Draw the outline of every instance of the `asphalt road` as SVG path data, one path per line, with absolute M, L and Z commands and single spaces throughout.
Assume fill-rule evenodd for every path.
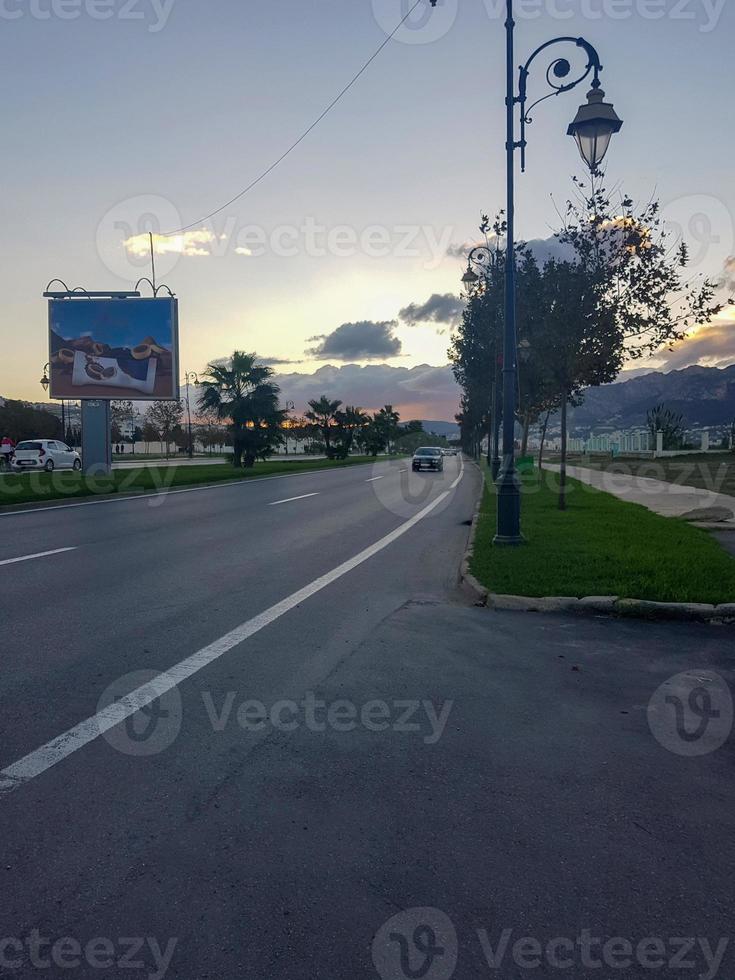
M 479 488 L 478 471 L 449 459 L 445 475 L 412 475 L 400 461 L 142 498 L 0 516 L 3 671 L 0 675 L 0 977 L 334 978 L 429 977 L 732 976 L 733 951 L 717 945 L 732 932 L 732 870 L 735 865 L 732 710 L 726 699 L 733 682 L 733 635 L 722 629 L 505 614 L 472 608 L 457 590 L 457 572 Z M 703 731 L 687 698 L 690 683 L 709 698 Z M 602 951 L 596 937 L 630 944 L 631 966 L 610 968 L 609 957 L 625 958 L 625 945 Z M 657 688 L 685 706 L 683 729 Z M 698 941 L 684 953 L 674 940 L 688 935 Z M 161 697 L 145 704 L 151 676 Z

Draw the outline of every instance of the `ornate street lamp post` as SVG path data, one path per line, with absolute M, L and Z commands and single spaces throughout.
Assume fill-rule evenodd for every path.
M 494 363 L 490 405 L 491 427 L 489 434 L 487 461 L 494 481 L 498 478 L 501 464 L 499 450 L 500 444 L 501 392 L 500 375 L 502 364 L 502 356 L 500 352 L 500 341 L 496 324 L 493 349 Z M 462 278 L 468 301 L 473 298 L 480 282 L 484 281 L 486 290 L 490 288 L 491 271 L 497 267 L 499 250 L 484 246 L 477 246 L 468 253 L 468 267 Z
M 520 485 L 515 464 L 514 436 L 515 432 L 515 406 L 517 386 L 517 353 L 515 290 L 515 241 L 514 218 L 515 178 L 515 151 L 521 150 L 521 169 L 525 171 L 526 128 L 532 121 L 530 114 L 540 102 L 573 89 L 592 75 L 592 89 L 567 131 L 576 141 L 583 159 L 593 173 L 597 171 L 608 149 L 611 137 L 620 130 L 623 124 L 610 104 L 605 102 L 599 79 L 602 65 L 596 49 L 583 38 L 561 37 L 550 40 L 536 49 L 520 70 L 518 91 L 516 95 L 514 80 L 515 70 L 513 0 L 506 0 L 506 85 L 507 235 L 505 275 L 505 305 L 503 379 L 503 453 L 501 469 L 497 482 L 498 493 L 496 545 L 517 545 L 523 541 L 520 528 Z M 531 67 L 536 58 L 548 49 L 559 44 L 571 44 L 583 50 L 587 56 L 587 65 L 583 72 L 571 81 L 566 81 L 572 73 L 571 63 L 565 58 L 555 58 L 546 70 L 546 80 L 552 91 L 528 107 L 527 84 Z M 520 139 L 516 141 L 516 105 L 520 115 Z M 436 6 L 437 0 L 431 0 L 432 7 Z

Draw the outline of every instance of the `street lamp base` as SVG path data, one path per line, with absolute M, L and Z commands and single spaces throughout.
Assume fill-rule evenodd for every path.
M 497 534 L 493 539 L 493 545 L 501 547 L 512 547 L 521 545 L 526 543 L 526 538 L 521 534 L 514 536 L 506 536 Z
M 515 546 L 523 543 L 524 539 L 521 533 L 520 519 L 521 499 L 521 484 L 512 454 L 504 458 L 496 484 L 497 492 L 497 533 L 494 539 L 494 544 L 501 546 Z

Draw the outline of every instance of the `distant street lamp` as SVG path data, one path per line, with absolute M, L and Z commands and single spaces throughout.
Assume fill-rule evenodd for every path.
M 288 413 L 293 412 L 295 408 L 295 403 L 288 399 L 285 403 L 285 411 Z M 285 423 L 284 426 L 287 430 L 285 440 L 285 454 L 288 455 L 289 454 L 288 441 L 288 427 Z M 297 440 L 294 440 L 296 444 L 296 448 L 298 448 Z
M 192 425 L 189 388 L 190 384 L 199 384 L 199 378 L 197 372 L 185 372 L 184 379 L 186 394 L 186 401 L 188 421 L 188 453 L 189 459 L 193 459 L 193 448 Z
M 506 0 L 506 172 L 507 182 L 504 351 L 503 366 L 503 461 L 498 481 L 497 528 L 495 543 L 499 545 L 517 545 L 523 542 L 520 526 L 520 484 L 515 464 L 515 408 L 517 389 L 517 346 L 515 292 L 515 151 L 521 151 L 521 170 L 525 171 L 526 128 L 532 121 L 531 113 L 536 106 L 547 99 L 571 90 L 593 75 L 592 87 L 586 104 L 581 107 L 567 131 L 576 141 L 583 159 L 594 174 L 607 154 L 611 137 L 620 130 L 623 124 L 610 104 L 605 102 L 599 79 L 602 65 L 596 49 L 583 38 L 557 37 L 538 47 L 520 69 L 518 93 L 515 89 L 515 69 L 513 0 Z M 528 107 L 527 84 L 531 66 L 537 57 L 557 44 L 571 44 L 583 50 L 587 57 L 587 65 L 583 72 L 572 81 L 565 81 L 571 74 L 572 66 L 566 58 L 554 58 L 546 71 L 546 80 L 552 91 Z M 516 105 L 519 109 L 520 125 L 520 139 L 516 139 Z M 437 0 L 431 0 L 432 7 L 436 6 Z
M 50 384 L 48 375 L 50 367 L 50 362 L 47 362 L 43 370 L 43 375 L 39 382 L 45 392 L 48 392 Z M 64 399 L 61 399 L 61 412 L 62 434 L 62 439 L 66 442 L 66 428 L 65 405 Z
M 493 377 L 491 387 L 491 429 L 488 436 L 488 444 L 487 461 L 493 480 L 497 479 L 500 469 L 501 462 L 499 453 L 501 408 L 501 394 L 500 375 L 502 364 L 499 348 L 499 340 L 496 323 L 494 342 L 494 354 Z M 462 281 L 468 300 L 474 297 L 480 283 L 484 281 L 486 288 L 488 288 L 489 272 L 497 266 L 499 251 L 486 246 L 477 246 L 469 252 L 467 269 L 463 276 Z

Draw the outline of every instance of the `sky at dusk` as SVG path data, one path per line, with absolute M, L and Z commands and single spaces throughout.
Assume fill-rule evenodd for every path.
M 6 95 L 3 111 L 4 174 L 0 231 L 3 356 L 0 360 L 0 395 L 38 400 L 44 396 L 37 382 L 48 356 L 44 287 L 53 277 L 90 289 L 125 289 L 150 271 L 141 233 L 191 228 L 157 247 L 157 276 L 180 297 L 181 370 L 198 371 L 237 347 L 267 357 L 283 377 L 284 394 L 297 402 L 319 389 L 370 409 L 391 401 L 413 417 L 452 419 L 457 404 L 445 356 L 456 317 L 462 244 L 476 240 L 480 212 L 500 209 L 504 195 L 504 38 L 501 0 L 445 0 L 429 15 L 427 0 L 338 105 L 272 174 L 210 221 L 198 220 L 234 196 L 279 157 L 331 101 L 407 12 L 407 0 L 5 0 L 0 6 L 0 43 Z M 705 0 L 518 0 L 517 62 L 553 35 L 584 36 L 598 48 L 604 65 L 603 86 L 625 124 L 607 156 L 608 182 L 643 202 L 656 195 L 671 226 L 690 242 L 694 271 L 735 280 L 735 189 L 733 161 L 731 57 L 735 4 Z M 586 91 L 581 88 L 540 105 L 529 130 L 528 171 L 517 179 L 518 236 L 543 240 L 551 235 L 581 162 L 566 129 Z M 735 362 L 735 322 L 725 314 L 715 324 L 644 366 L 669 370 L 695 363 L 722 366 Z M 542 67 L 530 83 L 532 96 L 545 94 Z

